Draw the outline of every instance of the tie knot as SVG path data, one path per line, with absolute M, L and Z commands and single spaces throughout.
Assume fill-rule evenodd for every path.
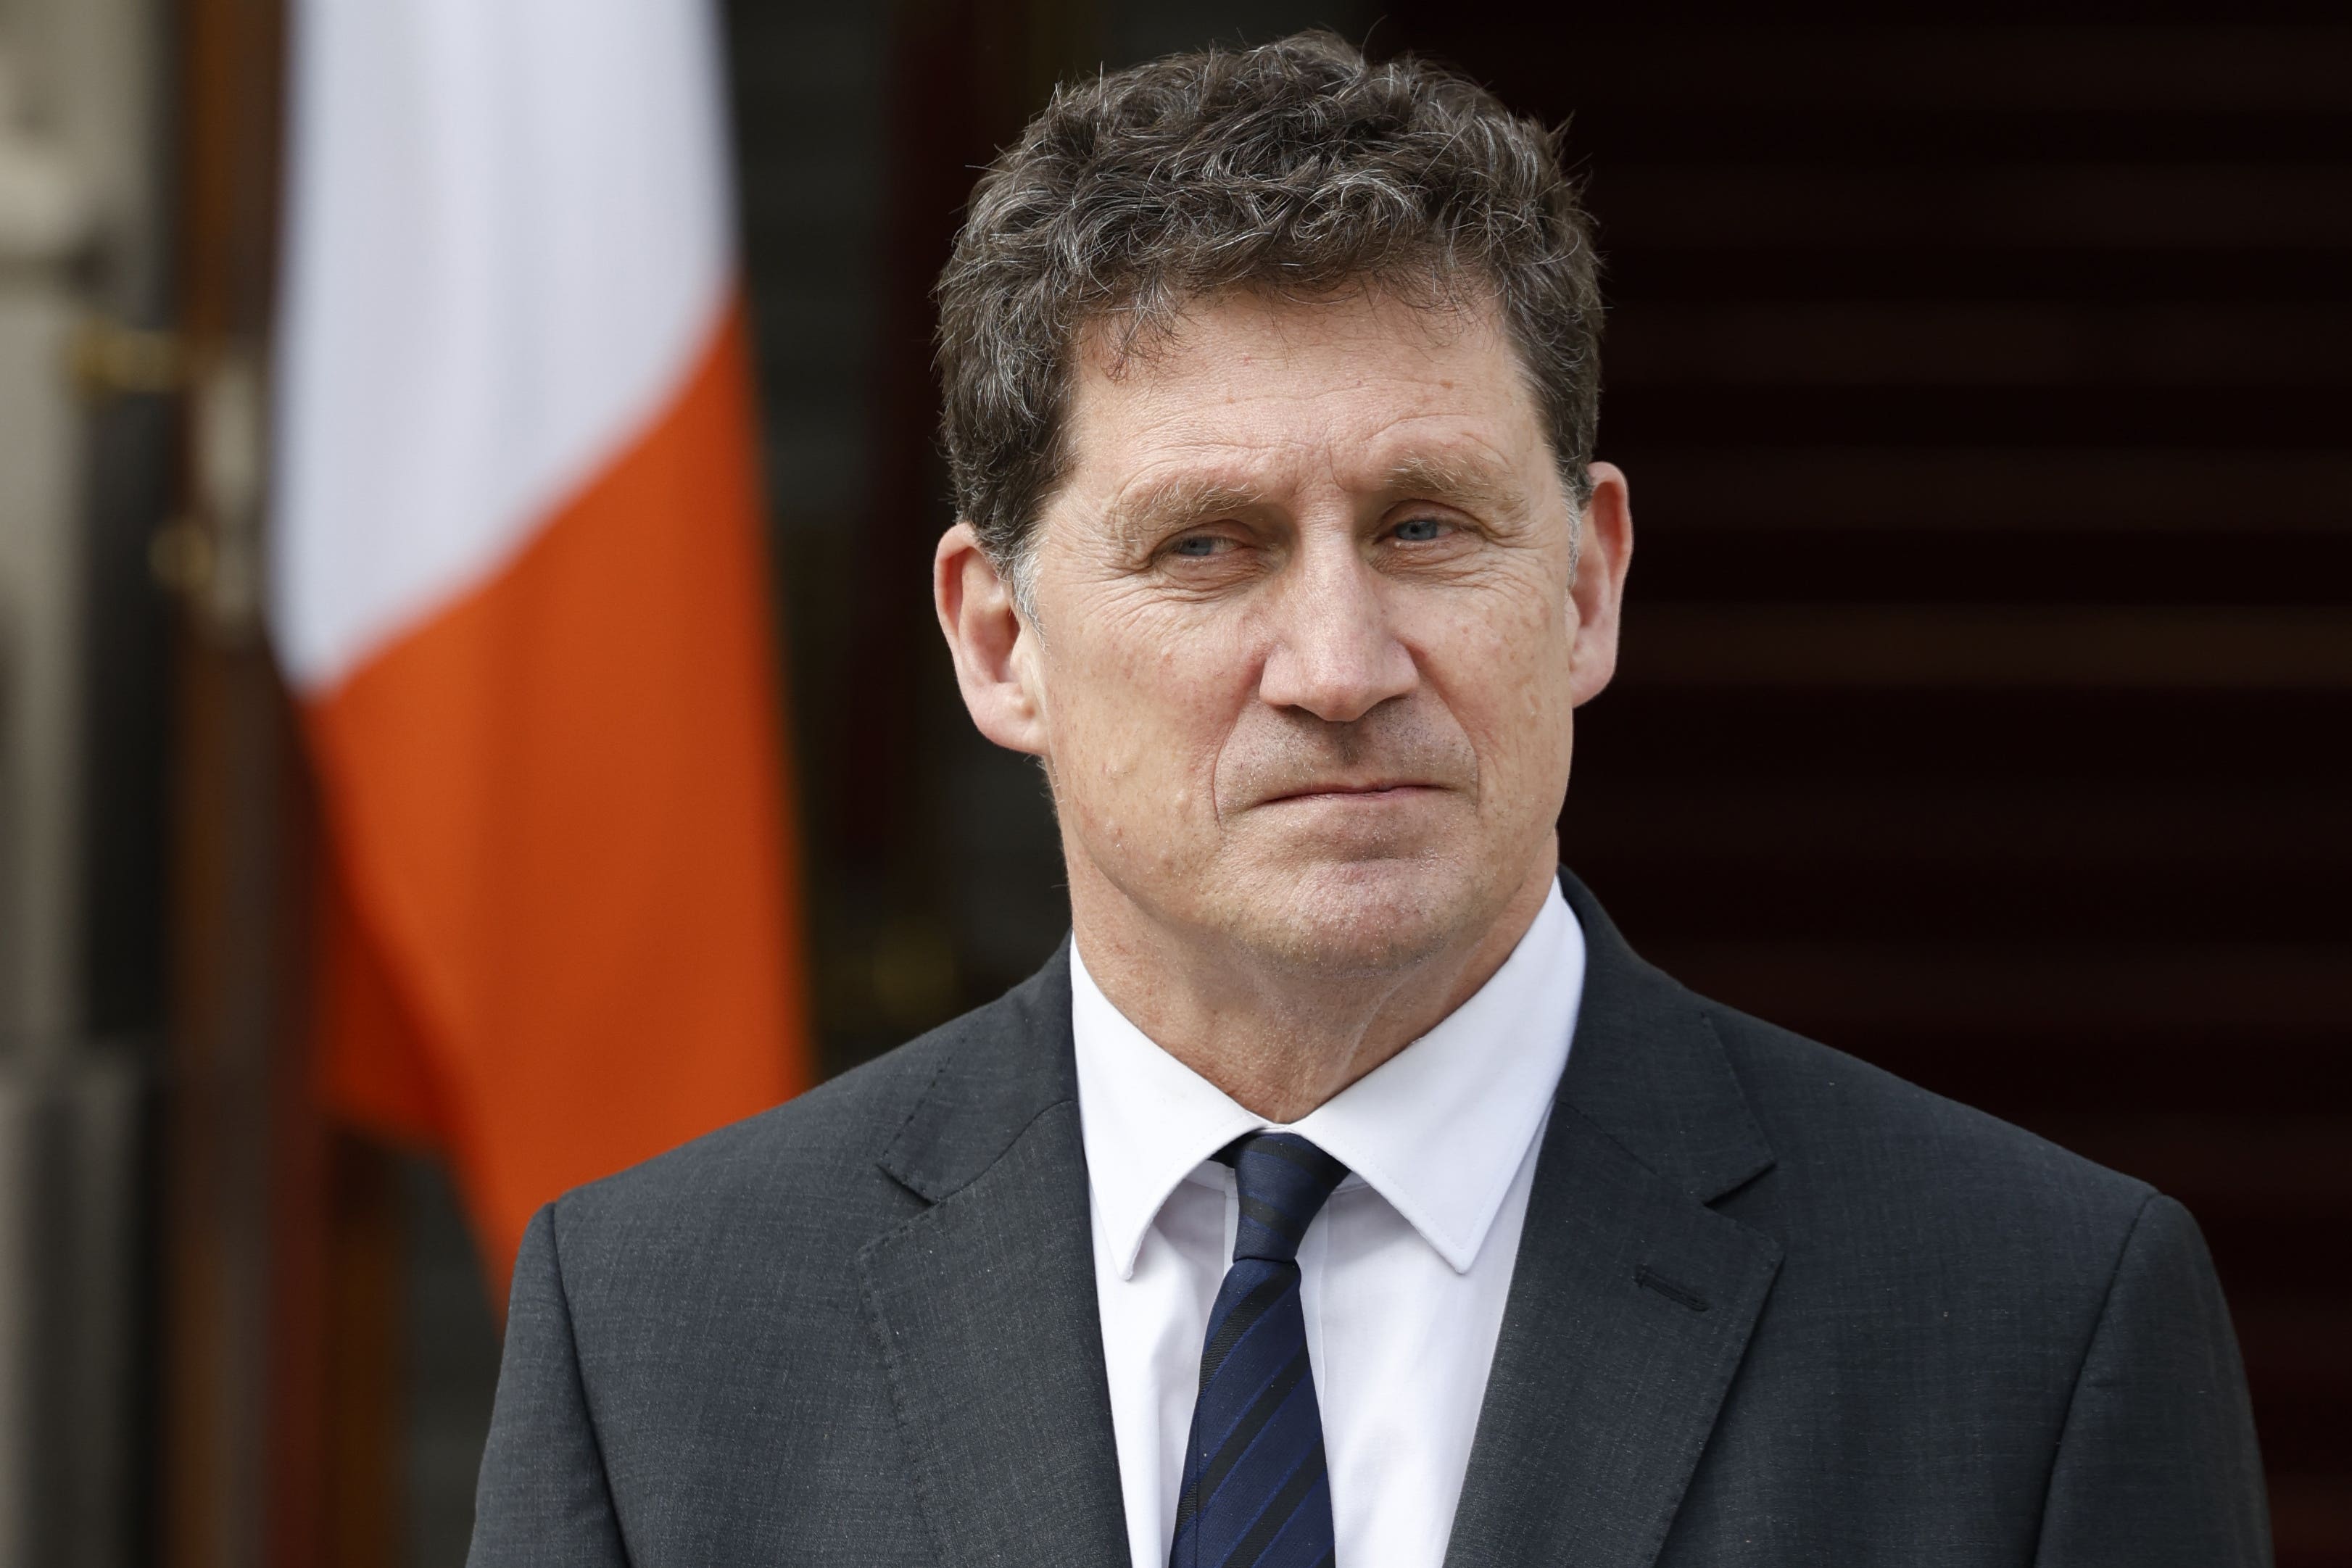
M 1262 1133 L 1243 1137 L 1228 1147 L 1223 1155 L 1235 1169 L 1241 1215 L 1234 1257 L 1291 1262 L 1311 1221 L 1347 1173 L 1347 1167 L 1297 1134 Z

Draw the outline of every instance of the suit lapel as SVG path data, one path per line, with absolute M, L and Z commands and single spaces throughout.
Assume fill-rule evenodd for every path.
M 1499 1341 L 1447 1555 L 1449 1568 L 1570 1563 L 1580 1568 L 1647 1568 L 1659 1552 L 1778 1270 L 1779 1244 L 1708 1207 L 1769 1167 L 1772 1158 L 1697 999 L 1634 957 L 1589 894 L 1565 874 L 1562 884 L 1586 934 L 1589 961 L 1577 1036 L 1545 1135 Z M 1066 950 L 997 1007 L 991 1030 L 951 1055 L 880 1159 L 885 1169 L 929 1207 L 860 1253 L 865 1309 L 886 1367 L 915 1486 L 944 1563 L 1112 1564 L 1129 1558 L 1095 1291 L 1086 1167 L 1076 1107 Z
M 1449 1568 L 1567 1563 L 1581 1568 L 1646 1568 L 1658 1554 L 1779 1266 L 1779 1244 L 1707 1207 L 1769 1166 L 1772 1158 L 1696 999 L 1633 956 L 1588 893 L 1565 875 L 1562 883 L 1586 933 L 1589 960 L 1578 1031 L 1539 1156 L 1505 1319 L 1448 1551 Z
M 1007 1000 L 993 1037 L 971 1042 L 950 1060 L 881 1160 L 885 1169 L 931 1206 L 867 1246 L 859 1258 L 865 1307 L 885 1364 L 919 1502 L 946 1563 L 1029 1563 L 1088 1568 L 1124 1562 L 1128 1554 L 1094 1281 L 1087 1186 L 1072 1065 L 1066 950 Z

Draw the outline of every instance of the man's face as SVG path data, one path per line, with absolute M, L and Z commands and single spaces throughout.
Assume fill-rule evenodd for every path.
M 1555 860 L 1553 828 L 1570 775 L 1573 708 L 1609 678 L 1622 552 L 1611 544 L 1601 596 L 1570 589 L 1578 522 L 1514 350 L 1486 313 L 1426 313 L 1379 296 L 1294 305 L 1244 295 L 1197 304 L 1171 339 L 1112 371 L 1097 347 L 1080 365 L 1069 411 L 1070 469 L 1039 521 L 1032 611 L 1008 661 L 1033 712 L 1013 743 L 1045 758 L 1074 882 L 1104 887 L 1168 934 L 1239 946 L 1262 959 L 1376 973 L 1475 937 Z M 1622 517 L 1622 479 L 1603 470 L 1610 503 Z

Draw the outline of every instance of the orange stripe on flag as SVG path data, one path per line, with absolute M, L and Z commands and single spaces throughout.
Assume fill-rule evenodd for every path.
M 774 680 L 742 318 L 730 306 L 676 397 L 630 447 L 568 502 L 497 575 L 396 640 L 308 707 L 307 722 L 322 776 L 341 884 L 331 900 L 321 1011 L 324 1088 L 332 1109 L 399 1137 L 429 1136 L 447 1148 L 500 1293 L 528 1218 L 554 1196 L 787 1097 L 812 1079 Z

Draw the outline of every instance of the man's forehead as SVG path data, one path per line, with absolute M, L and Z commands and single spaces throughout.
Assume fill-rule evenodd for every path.
M 1198 310 L 1148 354 L 1116 363 L 1094 355 L 1080 366 L 1068 412 L 1069 480 L 1092 508 L 1116 507 L 1127 514 L 1270 497 L 1286 487 L 1331 481 L 1352 492 L 1402 490 L 1486 497 L 1527 479 L 1518 470 L 1549 461 L 1535 402 L 1516 352 L 1491 329 L 1378 301 L 1286 307 L 1252 301 Z
M 1146 396 L 1246 369 L 1265 373 L 1347 358 L 1407 372 L 1516 360 L 1497 305 L 1482 292 L 1425 302 L 1369 282 L 1361 287 L 1326 296 L 1290 299 L 1256 289 L 1237 289 L 1193 298 L 1139 325 L 1120 315 L 1099 317 L 1080 325 L 1075 342 L 1076 383 L 1103 392 Z

